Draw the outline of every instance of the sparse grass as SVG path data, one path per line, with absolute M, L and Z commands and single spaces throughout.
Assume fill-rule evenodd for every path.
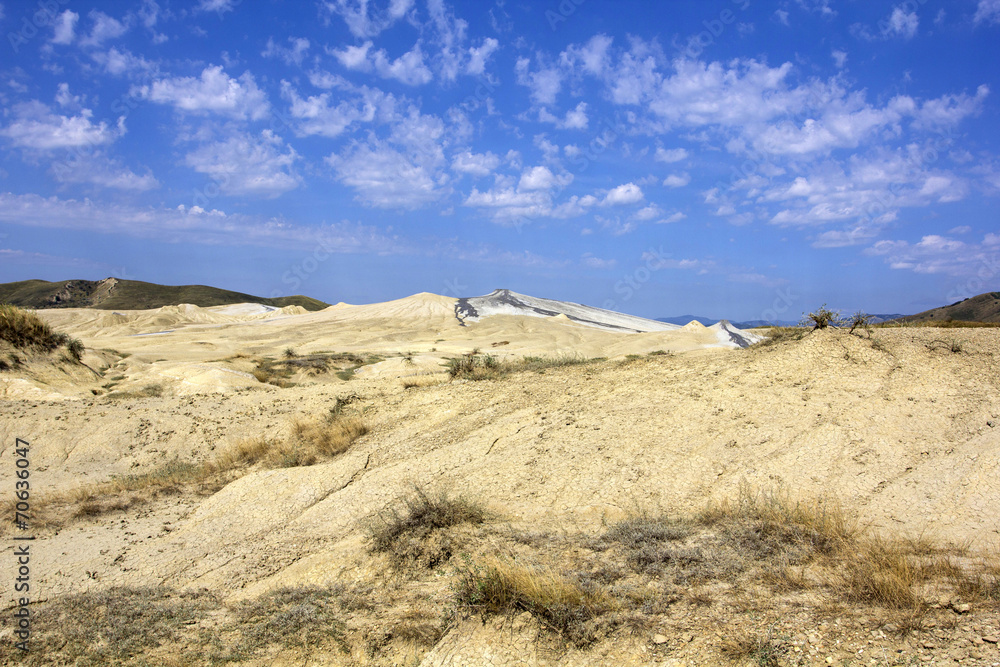
M 434 567 L 450 559 L 455 549 L 454 539 L 441 533 L 447 529 L 463 524 L 476 525 L 491 519 L 492 515 L 480 504 L 461 496 L 450 497 L 444 492 L 432 493 L 416 487 L 400 501 L 404 508 L 389 508 L 375 517 L 369 528 L 371 541 L 370 549 L 374 553 L 386 553 L 397 565 L 410 564 L 425 568 Z
M 402 389 L 425 388 L 442 384 L 443 381 L 440 375 L 425 375 L 408 378 L 404 378 L 401 382 Z
M 85 349 L 82 342 L 65 334 L 54 331 L 50 326 L 34 313 L 9 304 L 0 304 L 0 340 L 10 343 L 13 347 L 24 350 L 35 350 L 41 352 L 49 352 L 63 345 L 73 360 L 79 362 Z
M 964 346 L 962 341 L 952 339 L 947 341 L 939 339 L 936 339 L 925 344 L 928 350 L 944 349 L 954 353 L 960 353 L 964 351 Z
M 278 589 L 252 600 L 241 603 L 236 609 L 236 618 L 239 636 L 232 650 L 236 659 L 251 657 L 262 647 L 279 646 L 286 648 L 315 649 L 332 643 L 343 653 L 349 652 L 344 637 L 345 625 L 335 593 L 329 589 L 317 587 L 285 588 Z
M 163 587 L 149 587 L 141 588 L 117 587 L 66 596 L 44 605 L 36 613 L 33 625 L 33 652 L 59 663 L 58 657 L 63 657 L 66 664 L 99 665 L 128 660 L 164 643 L 176 640 L 184 627 L 201 619 L 220 602 L 209 592 L 179 593 Z
M 807 333 L 806 329 L 799 327 L 770 327 L 762 341 L 747 349 L 766 347 L 784 342 L 801 340 Z
M 617 606 L 614 600 L 602 590 L 590 590 L 571 578 L 545 567 L 534 567 L 498 557 L 486 557 L 474 563 L 467 563 L 459 570 L 455 593 L 457 601 L 461 606 L 487 614 L 508 614 L 521 610 L 530 612 L 551 629 L 558 632 L 578 647 L 586 646 L 596 640 L 593 621 L 601 615 L 614 610 Z
M 890 609 L 918 609 L 923 603 L 914 590 L 916 585 L 923 579 L 920 569 L 914 560 L 899 544 L 880 538 L 869 536 L 852 544 L 852 553 L 841 561 L 841 577 L 839 583 L 841 593 L 850 601 L 870 604 Z
M 369 432 L 370 426 L 360 415 L 342 413 L 343 404 L 339 404 L 323 418 L 300 418 L 292 421 L 287 436 L 281 440 L 259 436 L 244 439 L 221 451 L 212 459 L 199 463 L 171 460 L 146 473 L 116 477 L 101 483 L 85 485 L 58 495 L 34 498 L 32 504 L 33 524 L 39 527 L 59 527 L 72 518 L 93 517 L 130 508 L 147 502 L 163 494 L 177 492 L 184 488 L 215 491 L 238 471 L 257 465 L 270 468 L 312 465 L 321 460 L 334 457 L 348 450 L 355 440 Z
M 967 321 L 965 320 L 932 320 L 914 321 L 892 321 L 875 324 L 872 327 L 881 328 L 995 328 L 1000 327 L 1000 322 Z
M 735 663 L 743 664 L 750 662 L 759 667 L 776 667 L 780 664 L 779 660 L 788 653 L 788 648 L 773 637 L 773 629 L 769 629 L 767 633 L 763 635 L 756 633 L 742 633 L 724 640 L 720 646 L 721 653 Z
M 109 400 L 114 400 L 161 397 L 163 394 L 163 387 L 159 384 L 148 384 L 138 389 L 125 391 L 116 391 L 106 394 L 105 398 Z M 107 384 L 104 388 L 110 388 Z
M 551 357 L 533 356 L 525 356 L 518 360 L 509 359 L 501 360 L 493 355 L 480 355 L 477 349 L 458 358 L 448 359 L 446 363 L 450 377 L 454 379 L 483 380 L 500 378 L 513 373 L 531 371 L 542 373 L 549 369 L 590 363 L 597 360 L 574 355 L 560 355 Z
M 267 383 L 283 388 L 294 386 L 290 379 L 297 373 L 304 373 L 309 376 L 318 376 L 332 372 L 342 380 L 349 380 L 360 367 L 382 361 L 381 357 L 374 355 L 363 356 L 351 353 L 319 353 L 300 355 L 291 348 L 287 348 L 280 360 L 268 359 L 259 360 L 253 372 L 254 377 L 261 383 Z

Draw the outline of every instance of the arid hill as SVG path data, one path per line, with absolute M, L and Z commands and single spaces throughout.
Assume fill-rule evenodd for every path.
M 35 652 L 26 657 L 13 653 L 10 624 L 0 631 L 0 660 L 7 664 L 228 664 L 425 665 L 630 665 L 995 664 L 1000 620 L 1000 337 L 996 329 L 796 330 L 743 349 L 696 322 L 671 331 L 616 333 L 558 316 L 485 315 L 459 323 L 453 299 L 425 294 L 383 304 L 334 306 L 316 313 L 180 308 L 112 313 L 81 309 L 39 311 L 55 329 L 80 338 L 99 380 L 3 374 L 8 396 L 0 405 L 4 460 L 13 461 L 15 436 L 30 441 L 32 576 L 42 594 L 33 608 Z
M 0 303 L 6 303 L 25 308 L 93 308 L 107 310 L 127 310 L 148 309 L 187 303 L 205 307 L 251 302 L 280 308 L 293 305 L 300 306 L 308 310 L 319 310 L 329 305 L 315 299 L 299 295 L 275 298 L 267 298 L 200 285 L 171 286 L 109 277 L 101 281 L 74 280 L 51 282 L 39 280 L 31 280 L 0 284 Z

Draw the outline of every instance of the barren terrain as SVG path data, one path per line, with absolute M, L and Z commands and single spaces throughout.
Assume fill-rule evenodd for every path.
M 36 622 L 32 653 L 13 651 L 7 611 L 0 655 L 5 662 L 88 664 L 146 659 L 161 663 L 497 665 L 532 664 L 1000 664 L 997 552 L 1000 533 L 1000 330 L 903 328 L 855 332 L 827 328 L 741 349 L 720 344 L 719 332 L 694 324 L 674 330 L 624 334 L 559 318 L 495 314 L 462 324 L 449 298 L 421 294 L 395 302 L 323 310 L 177 307 L 119 313 L 74 309 L 40 312 L 47 322 L 85 342 L 84 368 L 42 355 L 0 375 L 3 489 L 12 489 L 15 436 L 31 442 L 32 495 L 37 514 L 32 568 Z M 309 429 L 342 428 L 351 418 L 366 430 L 306 460 L 288 449 L 315 439 Z M 854 570 L 859 554 L 894 554 L 893 572 L 906 572 L 890 596 L 881 585 L 885 572 Z M 421 523 L 422 501 L 440 502 L 449 521 Z M 149 633 L 135 638 L 111 631 L 123 618 Z M 449 374 L 443 364 L 466 355 L 472 371 Z M 377 549 L 379 531 L 399 524 L 398 532 Z M 482 510 L 465 514 L 451 507 L 457 501 Z M 238 456 L 252 448 L 283 453 Z M 87 633 L 68 633 L 74 622 L 88 626 Z

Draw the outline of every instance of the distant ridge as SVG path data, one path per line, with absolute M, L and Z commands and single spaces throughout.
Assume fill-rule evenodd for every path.
M 897 321 L 925 323 L 956 321 L 981 322 L 1000 322 L 1000 292 L 988 292 L 956 302 L 952 304 L 928 310 L 914 315 L 899 317 Z
M 171 286 L 109 277 L 101 281 L 78 280 L 51 282 L 40 280 L 30 280 L 0 284 L 0 303 L 10 303 L 20 307 L 36 309 L 59 308 L 92 308 L 104 310 L 143 310 L 187 303 L 202 307 L 220 306 L 241 303 L 254 303 L 277 307 L 296 305 L 311 311 L 321 310 L 330 304 L 301 295 L 273 298 L 267 298 L 201 285 Z

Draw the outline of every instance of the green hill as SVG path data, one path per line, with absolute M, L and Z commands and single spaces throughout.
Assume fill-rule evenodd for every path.
M 944 323 L 950 321 L 979 322 L 1000 322 L 1000 292 L 989 292 L 954 303 L 950 305 L 936 308 L 913 315 L 901 318 L 897 321 L 905 322 L 926 323 Z
M 275 298 L 267 298 L 201 285 L 170 286 L 138 281 L 109 278 L 99 281 L 75 280 L 54 282 L 31 280 L 0 284 L 0 303 L 9 303 L 20 307 L 36 309 L 86 307 L 108 310 L 127 310 L 150 309 L 185 303 L 206 307 L 242 303 L 256 303 L 278 307 L 297 305 L 311 311 L 319 310 L 330 305 L 321 301 L 300 295 Z

